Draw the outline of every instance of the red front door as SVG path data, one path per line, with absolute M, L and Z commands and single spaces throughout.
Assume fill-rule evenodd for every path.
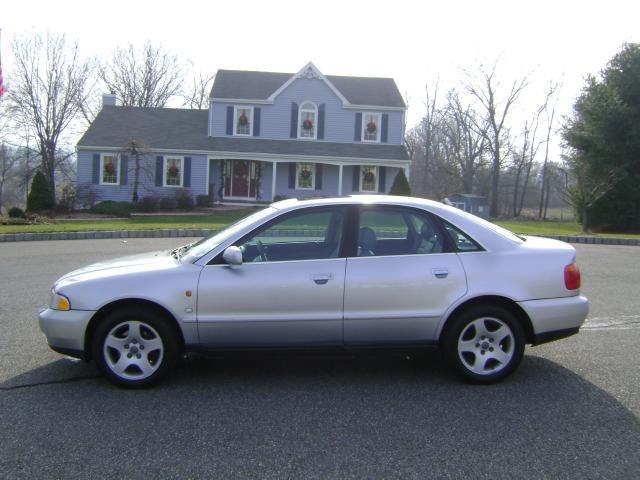
M 224 193 L 225 197 L 242 198 L 255 198 L 256 194 L 255 189 L 255 178 L 253 162 L 246 160 L 227 160 L 225 167 L 225 184 Z

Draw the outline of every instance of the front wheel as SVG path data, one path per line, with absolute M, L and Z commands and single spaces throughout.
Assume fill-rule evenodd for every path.
M 112 382 L 119 386 L 134 388 L 146 387 L 156 383 L 175 366 L 178 355 L 178 344 L 174 330 L 164 318 L 158 317 L 156 313 L 145 309 L 129 308 L 113 312 L 104 318 L 96 330 L 93 343 L 93 357 L 102 373 Z
M 455 317 L 448 326 L 443 336 L 442 346 L 444 354 L 448 362 L 463 378 L 474 383 L 491 383 L 499 381 L 511 374 L 518 366 L 524 353 L 525 339 L 521 325 L 512 313 L 502 307 L 486 306 L 478 306 L 470 309 Z

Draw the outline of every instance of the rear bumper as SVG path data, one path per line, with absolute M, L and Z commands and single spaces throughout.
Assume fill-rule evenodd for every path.
M 548 299 L 532 300 L 528 301 L 518 302 L 529 317 L 533 328 L 534 338 L 533 340 L 534 344 L 544 343 L 575 334 L 584 322 L 588 314 L 589 306 L 587 298 L 581 295 L 576 296 Z
M 82 311 L 78 310 L 60 311 L 47 308 L 39 312 L 39 324 L 41 331 L 45 334 L 48 343 L 51 348 L 56 351 L 74 356 L 80 356 L 84 351 L 85 332 L 88 324 L 95 312 L 93 311 Z

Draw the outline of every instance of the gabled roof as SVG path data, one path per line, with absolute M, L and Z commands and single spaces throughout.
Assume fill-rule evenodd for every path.
M 366 144 L 295 140 L 273 140 L 258 138 L 220 137 L 209 137 L 207 132 L 208 118 L 208 110 L 104 106 L 78 143 L 78 148 L 120 148 L 134 140 L 155 151 L 186 152 L 205 152 L 213 154 L 217 152 L 233 152 L 268 156 L 291 155 L 357 159 L 396 160 L 408 163 L 408 156 L 404 147 L 399 145 Z
M 386 78 L 322 75 L 310 61 L 302 70 L 296 73 L 267 72 L 232 70 L 218 70 L 209 98 L 216 99 L 272 101 L 275 95 L 290 82 L 310 71 L 329 84 L 339 97 L 353 106 L 374 106 L 398 108 L 407 108 L 395 82 L 392 78 Z

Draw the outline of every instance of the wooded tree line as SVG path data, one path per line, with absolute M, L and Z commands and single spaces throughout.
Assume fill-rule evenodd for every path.
M 43 172 L 51 193 L 51 206 L 55 205 L 61 191 L 58 182 L 75 181 L 73 144 L 76 138 L 94 119 L 101 107 L 101 93 L 116 92 L 124 106 L 151 107 L 165 107 L 169 102 L 186 108 L 203 109 L 208 107 L 208 96 L 214 77 L 196 72 L 191 64 L 161 46 L 148 43 L 142 46 L 128 45 L 116 48 L 108 58 L 82 58 L 77 43 L 68 41 L 65 35 L 35 33 L 15 38 L 10 46 L 14 67 L 4 75 L 7 94 L 0 99 L 0 207 L 24 203 L 28 188 L 36 170 Z

